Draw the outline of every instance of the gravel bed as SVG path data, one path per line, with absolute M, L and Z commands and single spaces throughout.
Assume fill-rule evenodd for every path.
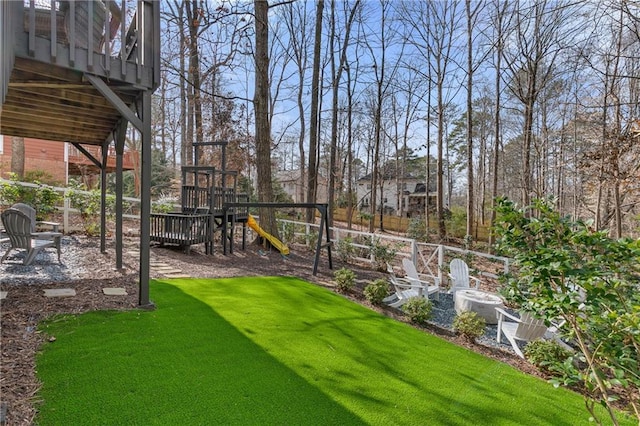
M 434 300 L 433 303 L 432 316 L 430 320 L 431 323 L 437 326 L 453 331 L 453 324 L 456 314 L 454 303 L 453 294 L 445 293 L 441 293 L 439 296 L 439 300 Z M 511 350 L 511 347 L 508 341 L 505 345 L 504 341 L 500 344 L 496 342 L 497 330 L 497 325 L 491 325 L 487 324 L 484 335 L 477 339 L 477 342 L 487 346 Z
M 83 248 L 87 243 L 86 239 L 81 240 L 74 236 L 63 236 L 61 240 L 61 263 L 58 263 L 56 251 L 53 247 L 40 251 L 30 266 L 24 266 L 22 262 L 27 253 L 23 250 L 12 250 L 1 266 L 2 274 L 1 282 L 15 284 L 32 284 L 50 281 L 64 281 L 85 278 L 90 275 L 86 264 L 83 260 Z M 1 244 L 0 249 L 3 256 L 8 247 L 8 244 Z

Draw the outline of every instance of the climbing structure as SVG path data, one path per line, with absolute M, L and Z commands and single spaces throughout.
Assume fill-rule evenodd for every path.
M 182 246 L 188 253 L 192 245 L 204 244 L 206 254 L 213 254 L 213 247 L 216 234 L 220 233 L 221 240 L 225 238 L 233 239 L 233 230 L 236 223 L 242 224 L 242 236 L 243 248 L 246 242 L 246 223 L 248 219 L 248 208 L 222 209 L 225 203 L 243 202 L 248 200 L 246 194 L 239 194 L 237 190 L 237 179 L 238 171 L 226 171 L 226 150 L 227 142 L 195 142 L 194 147 L 194 153 L 193 166 L 182 166 L 181 171 L 181 211 L 171 213 L 156 213 L 151 215 L 151 240 L 163 244 L 172 244 Z M 208 165 L 198 165 L 199 149 L 206 146 L 212 146 L 220 149 L 220 168 Z

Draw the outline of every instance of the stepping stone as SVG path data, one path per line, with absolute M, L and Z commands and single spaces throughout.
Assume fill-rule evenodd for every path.
M 175 278 L 179 279 L 184 278 L 191 278 L 191 276 L 187 274 L 175 273 L 171 273 L 173 274 L 166 274 L 165 277 L 168 278 Z
M 114 296 L 124 296 L 128 294 L 125 288 L 102 288 L 103 292 L 105 295 Z
M 65 288 L 61 289 L 44 289 L 45 297 L 64 297 L 75 296 L 77 292 L 73 289 L 68 288 Z
M 157 268 L 156 271 L 157 272 L 164 274 L 178 274 L 183 272 L 182 270 L 174 268 L 169 267 L 167 268 Z
M 0 291 L 0 300 L 6 299 L 8 295 L 8 292 L 6 291 Z

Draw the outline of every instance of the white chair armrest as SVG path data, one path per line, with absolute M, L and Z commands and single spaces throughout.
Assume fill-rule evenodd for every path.
M 503 318 L 501 317 L 506 317 L 510 319 L 515 322 L 520 322 L 522 321 L 518 318 L 508 313 L 504 310 L 501 308 L 496 307 L 495 310 L 498 315 L 498 319 L 500 320 Z
M 475 288 L 478 289 L 482 281 L 478 278 L 474 276 L 469 276 L 470 280 L 473 280 L 475 283 Z

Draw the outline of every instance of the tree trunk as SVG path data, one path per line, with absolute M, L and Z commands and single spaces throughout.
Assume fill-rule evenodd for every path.
M 474 235 L 473 229 L 474 223 L 474 183 L 473 150 L 473 115 L 472 102 L 473 96 L 472 92 L 473 84 L 473 64 L 472 60 L 473 56 L 472 18 L 471 4 L 471 0 L 466 0 L 465 4 L 466 8 L 467 24 L 467 41 L 468 45 L 467 58 L 467 152 L 467 211 L 466 234 L 469 238 Z
M 317 159 L 318 135 L 319 82 L 320 68 L 320 57 L 322 38 L 322 23 L 324 4 L 324 0 L 317 0 L 314 49 L 311 91 L 310 122 L 309 143 L 308 184 L 307 193 L 307 203 L 315 203 L 317 198 L 317 169 L 316 165 Z M 315 209 L 308 209 L 306 219 L 308 223 L 313 223 L 315 216 Z
M 199 37 L 200 17 L 201 6 L 199 4 L 198 0 L 190 0 L 187 6 L 187 19 L 189 31 L 189 69 L 191 76 L 192 89 L 193 117 L 195 127 L 195 142 L 202 142 L 204 138 L 203 134 L 202 113 L 200 64 L 198 41 Z M 194 164 L 198 164 L 199 158 L 194 158 Z
M 256 154 L 257 166 L 257 189 L 259 202 L 273 202 L 273 195 L 271 165 L 271 140 L 269 120 L 269 60 L 268 53 L 269 49 L 268 14 L 269 6 L 266 0 L 254 0 L 255 16 L 255 92 L 254 99 Z M 277 225 L 274 210 L 269 208 L 259 208 L 260 225 L 264 230 L 278 238 Z
M 350 34 L 351 28 L 360 0 L 356 0 L 351 11 L 344 30 L 344 39 L 341 53 L 338 65 L 336 66 L 333 46 L 336 36 L 335 19 L 335 0 L 331 4 L 331 15 L 332 19 L 331 28 L 331 42 L 332 85 L 332 120 L 331 135 L 328 194 L 328 218 L 329 226 L 333 226 L 333 212 L 335 201 L 336 171 L 338 128 L 339 87 L 345 63 L 347 62 L 347 49 L 349 45 Z
M 25 153 L 24 138 L 20 137 L 12 137 L 11 140 L 12 157 L 11 158 L 11 172 L 16 174 L 18 178 L 22 179 L 24 177 L 25 169 Z

